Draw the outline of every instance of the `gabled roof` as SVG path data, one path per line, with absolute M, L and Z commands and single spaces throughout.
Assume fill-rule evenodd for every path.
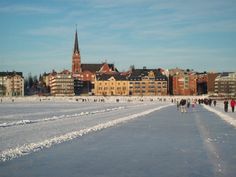
M 64 74 L 68 75 L 72 73 L 68 70 L 64 70 L 61 72 L 57 74 Z
M 23 77 L 23 73 L 21 72 L 16 72 L 12 71 L 14 72 L 0 72 L 0 76 L 8 76 L 21 75 L 19 76 Z
M 156 80 L 167 80 L 167 76 L 163 75 L 160 70 L 156 69 L 136 69 L 132 70 L 132 71 L 129 77 L 129 80 L 142 80 L 143 77 L 148 76 L 149 73 L 152 72 L 154 73 L 155 79 Z
M 96 74 L 96 80 L 101 81 L 106 81 L 112 78 L 112 76 L 115 80 L 120 81 L 128 80 L 127 77 L 124 76 L 117 73 L 118 74 Z

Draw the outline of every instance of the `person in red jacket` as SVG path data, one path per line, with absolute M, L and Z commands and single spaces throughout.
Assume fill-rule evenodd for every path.
M 234 109 L 236 105 L 236 102 L 233 98 L 230 103 L 232 111 L 233 113 L 234 111 Z

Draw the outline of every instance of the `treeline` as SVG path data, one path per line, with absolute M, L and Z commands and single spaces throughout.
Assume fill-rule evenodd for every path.
M 48 86 L 46 86 L 46 84 L 43 79 L 43 75 L 47 74 L 45 72 L 42 76 L 40 73 L 39 77 L 36 75 L 32 76 L 32 75 L 30 72 L 27 77 L 24 78 L 24 91 L 25 95 L 49 95 L 50 93 L 50 87 Z

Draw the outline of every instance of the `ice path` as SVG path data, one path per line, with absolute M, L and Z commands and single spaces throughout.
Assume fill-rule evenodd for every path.
M 228 115 L 226 114 L 228 113 L 222 113 L 222 112 L 210 107 L 211 106 L 203 105 L 203 107 L 209 111 L 210 111 L 216 114 L 222 119 L 231 125 L 236 128 L 236 119 Z
M 203 144 L 205 148 L 209 159 L 211 164 L 212 164 L 213 169 L 216 177 L 219 172 L 222 176 L 225 172 L 225 166 L 226 166 L 223 161 L 222 159 L 221 161 L 220 153 L 216 145 L 212 141 L 210 137 L 210 133 L 209 130 L 200 118 L 198 114 L 195 114 L 195 119 L 196 125 L 198 129 L 200 135 L 203 141 Z
M 156 108 L 151 109 L 135 114 L 119 118 L 115 120 L 109 121 L 105 123 L 98 124 L 94 126 L 77 131 L 73 131 L 65 134 L 44 140 L 39 142 L 26 144 L 23 145 L 18 147 L 5 150 L 1 152 L 0 153 L 0 161 L 5 161 L 25 155 L 29 154 L 30 153 L 38 151 L 44 148 L 48 148 L 54 145 L 80 137 L 89 133 L 98 131 L 107 128 L 112 127 L 118 124 L 124 123 L 127 121 L 141 117 L 164 108 L 173 105 L 171 104 L 167 104 L 169 105 L 160 106 Z
M 221 160 L 219 151 L 215 145 L 214 142 L 211 141 L 209 134 L 209 132 L 202 122 L 201 123 L 200 119 L 196 119 L 197 125 L 200 131 L 199 131 L 201 135 L 204 140 L 204 144 L 207 150 L 208 154 L 208 156 L 214 168 L 215 175 L 218 175 L 216 174 L 221 173 L 224 177 L 223 173 L 224 174 L 226 169 L 225 168 L 226 165 L 225 165 L 223 160 Z M 210 107 L 209 105 L 203 105 L 203 107 L 209 111 L 214 113 L 227 123 L 231 125 L 235 128 L 236 128 L 236 119 L 232 117 L 226 113 L 221 112 L 223 111 L 218 110 L 214 107 Z

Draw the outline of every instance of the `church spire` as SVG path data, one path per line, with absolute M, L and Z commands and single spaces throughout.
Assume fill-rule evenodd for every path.
M 79 74 L 77 73 L 81 72 L 81 61 L 79 47 L 78 40 L 77 29 L 76 27 L 75 38 L 74 45 L 74 49 L 72 57 L 72 72 L 73 76 L 75 74 Z
M 75 37 L 74 48 L 74 55 L 76 53 L 80 53 L 79 48 L 78 41 L 77 28 L 76 29 Z

